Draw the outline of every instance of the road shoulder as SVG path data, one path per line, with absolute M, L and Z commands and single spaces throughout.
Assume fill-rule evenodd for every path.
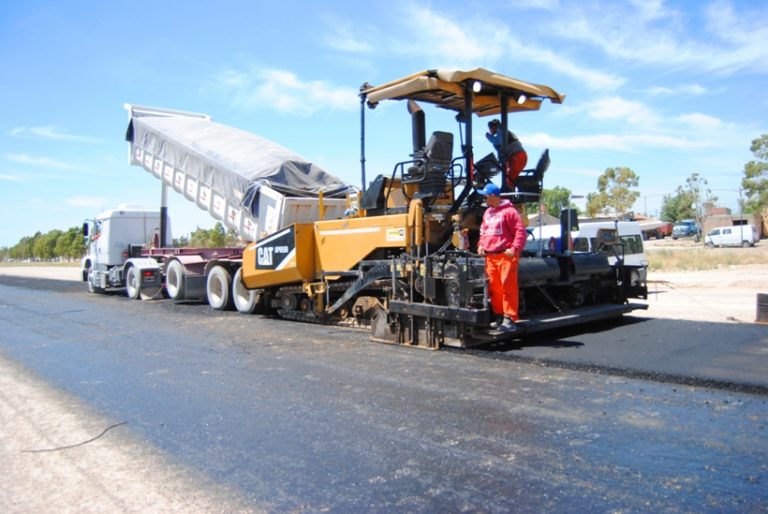
M 77 399 L 50 386 L 20 365 L 0 354 L 0 428 L 0 467 L 3 471 L 3 486 L 0 490 L 0 511 L 9 512 L 253 512 L 233 494 L 178 465 L 171 463 L 155 448 L 132 437 L 129 421 L 109 419 L 94 412 Z

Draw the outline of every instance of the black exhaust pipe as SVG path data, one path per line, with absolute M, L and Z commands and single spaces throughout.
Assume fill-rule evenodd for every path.
M 407 104 L 408 110 L 412 118 L 412 136 L 413 152 L 415 153 L 424 151 L 426 144 L 425 114 L 419 105 L 414 100 L 409 100 Z

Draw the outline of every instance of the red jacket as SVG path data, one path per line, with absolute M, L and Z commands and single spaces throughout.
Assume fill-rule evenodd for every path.
M 525 245 L 527 234 L 521 217 L 510 201 L 503 199 L 497 208 L 490 207 L 486 210 L 481 224 L 479 246 L 487 253 L 500 253 L 509 248 L 514 249 L 516 255 L 520 256 Z

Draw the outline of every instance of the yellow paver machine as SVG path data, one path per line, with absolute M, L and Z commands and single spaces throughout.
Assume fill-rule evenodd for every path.
M 491 154 L 476 161 L 473 152 L 473 122 L 479 117 L 492 116 L 500 118 L 502 134 L 506 134 L 509 113 L 538 110 L 546 100 L 559 105 L 565 96 L 546 86 L 526 82 L 481 69 L 467 71 L 427 70 L 378 86 L 361 86 L 361 157 L 363 190 L 348 196 L 345 217 L 291 225 L 248 246 L 243 253 L 238 309 L 242 312 L 274 313 L 283 318 L 316 323 L 333 323 L 369 327 L 375 341 L 434 349 L 444 346 L 470 347 L 542 330 L 618 316 L 647 305 L 629 302 L 629 298 L 647 298 L 644 267 L 624 264 L 621 237 L 609 228 L 600 233 L 592 251 L 576 252 L 556 241 L 530 240 L 520 260 L 519 279 L 521 320 L 513 336 L 493 331 L 489 326 L 492 319 L 483 257 L 476 255 L 479 224 L 485 207 L 477 189 L 500 177 L 502 165 L 510 150 L 505 138 L 498 156 Z M 365 186 L 365 112 L 386 101 L 404 101 L 411 118 L 413 150 L 407 158 L 394 163 L 391 174 L 377 176 Z M 550 158 L 547 149 L 532 168 L 522 171 L 513 188 L 505 193 L 515 204 L 539 203 Z M 424 104 L 455 112 L 461 144 L 456 146 L 452 132 L 436 131 L 426 138 Z M 563 211 L 563 242 L 578 223 L 571 210 Z

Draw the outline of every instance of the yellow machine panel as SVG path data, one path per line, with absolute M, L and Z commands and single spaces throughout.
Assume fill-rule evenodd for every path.
M 312 222 L 293 225 L 255 243 L 248 245 L 243 253 L 243 283 L 247 288 L 252 289 L 313 280 L 315 276 L 315 241 Z
M 317 269 L 327 272 L 338 271 L 347 271 L 354 268 L 357 264 L 377 248 L 404 248 L 410 244 L 412 239 L 411 232 L 408 227 L 409 214 L 396 214 L 381 216 L 322 221 L 315 223 L 315 241 L 317 252 Z

